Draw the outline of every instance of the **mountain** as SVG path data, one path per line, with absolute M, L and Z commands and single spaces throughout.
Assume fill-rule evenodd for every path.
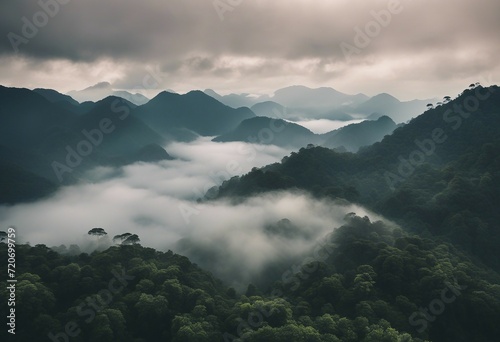
M 317 137 L 313 132 L 299 125 L 279 119 L 275 119 L 266 117 L 255 117 L 243 121 L 234 129 L 213 139 L 213 141 L 220 142 L 240 141 L 267 145 L 271 144 L 284 147 L 288 147 L 299 148 L 307 145 L 311 143 L 316 143 Z
M 50 134 L 52 130 L 68 125 L 76 116 L 74 113 L 49 101 L 43 96 L 31 90 L 16 88 L 8 88 L 0 86 L 0 169 L 2 188 L 0 199 L 0 203 L 12 204 L 21 201 L 31 201 L 50 194 L 57 188 L 57 180 L 50 165 L 51 161 L 40 149 L 40 145 Z
M 259 96 L 252 96 L 248 94 L 233 94 L 222 96 L 210 89 L 203 91 L 208 95 L 229 106 L 236 108 L 244 106 L 250 107 L 258 116 L 276 117 L 275 111 L 282 113 L 280 118 L 298 121 L 305 119 L 326 119 L 346 121 L 361 117 L 371 120 L 375 120 L 384 115 L 388 116 L 397 123 L 404 123 L 425 111 L 428 103 L 434 103 L 435 99 L 402 101 L 387 93 L 382 93 L 372 97 L 362 94 L 351 95 L 343 93 L 329 87 L 311 88 L 299 85 L 295 85 L 276 90 L 272 96 L 263 95 Z
M 392 133 L 397 126 L 389 117 L 384 116 L 375 121 L 365 121 L 356 124 L 352 124 L 324 134 L 315 134 L 306 128 L 295 123 L 279 119 L 261 116 L 249 119 L 243 121 L 234 129 L 213 139 L 213 141 L 220 142 L 238 141 L 285 147 L 299 148 L 314 144 L 336 149 L 341 148 L 346 151 L 355 152 L 361 147 L 370 145 L 381 140 L 384 136 Z
M 339 92 L 332 88 L 323 87 L 314 89 L 303 86 L 292 86 L 276 90 L 273 96 L 262 95 L 260 96 L 252 96 L 249 94 L 233 94 L 222 96 L 210 89 L 205 90 L 206 94 L 229 106 L 235 108 L 243 106 L 251 107 L 255 106 L 256 110 L 260 112 L 259 116 L 273 116 L 266 113 L 271 106 L 278 108 L 286 108 L 286 118 L 294 120 L 327 118 L 337 120 L 350 120 L 353 118 L 340 109 L 344 107 L 360 104 L 369 98 L 364 94 L 350 95 Z
M 467 90 L 453 101 L 428 110 L 380 141 L 350 154 L 312 145 L 292 153 L 280 162 L 262 168 L 254 168 L 244 177 L 233 177 L 218 189 L 217 206 L 244 201 L 253 205 L 244 208 L 254 214 L 263 235 L 256 243 L 236 244 L 236 258 L 224 239 L 181 239 L 176 247 L 188 252 L 194 259 L 140 245 L 140 231 L 114 232 L 113 245 L 103 228 L 83 227 L 74 239 L 87 235 L 86 245 L 55 246 L 51 248 L 35 241 L 15 245 L 17 341 L 37 341 L 46 336 L 50 340 L 68 340 L 78 334 L 81 341 L 497 341 L 500 333 L 500 87 L 482 87 Z M 103 141 L 95 142 L 96 151 L 83 159 L 96 160 L 107 138 L 117 139 L 118 149 L 129 136 L 143 144 L 150 138 L 162 137 L 131 114 L 140 108 L 121 98 L 109 97 L 92 105 L 91 110 L 78 116 L 27 89 L 0 88 L 0 126 L 10 123 L 21 134 L 16 120 L 47 120 L 42 133 L 30 139 L 30 144 L 21 141 L 24 135 L 0 144 L 0 204 L 31 201 L 42 195 L 50 195 L 57 185 L 40 177 L 22 164 L 48 155 L 34 154 L 49 147 L 45 145 L 51 141 L 55 147 L 76 141 L 82 148 L 80 133 L 89 141 L 96 141 L 98 127 L 103 135 Z M 326 223 L 313 218 L 312 222 L 300 211 L 293 221 L 286 218 L 266 222 L 269 211 L 254 210 L 261 193 L 284 190 L 333 215 L 321 239 L 312 238 L 311 227 Z M 256 259 L 242 268 L 240 254 L 243 246 L 266 264 L 247 282 L 246 288 L 236 291 L 213 274 L 222 269 L 220 259 L 233 262 L 230 268 L 252 273 Z M 235 127 L 241 132 L 306 134 L 305 128 L 267 117 L 248 118 Z M 133 155 L 134 160 L 169 160 L 169 155 L 157 142 L 141 146 Z M 351 130 L 367 135 L 368 125 L 395 127 L 388 117 L 331 132 L 331 138 L 345 134 L 345 139 L 351 138 Z M 269 261 L 269 249 L 259 247 L 263 239 L 301 251 Z M 7 243 L 7 229 L 0 231 L 0 255 L 11 254 L 11 245 Z M 338 221 L 334 210 L 349 205 L 354 210 Z M 220 223 L 221 211 L 217 210 L 215 220 L 205 220 L 208 232 Z M 249 228 L 244 221 L 226 228 L 238 232 Z M 0 291 L 0 302 L 9 303 L 9 290 Z M 0 330 L 0 340 L 8 340 L 8 329 Z M 132 237 L 130 244 L 117 242 L 121 237 Z M 67 219 L 68 229 L 82 222 Z M 1 208 L 2 214 L 25 207 Z M 92 138 L 78 130 L 92 130 Z M 237 223 L 238 209 L 230 217 Z M 99 236 L 90 233 L 98 229 L 105 234 Z M 286 207 L 295 207 L 294 201 L 286 201 Z M 211 202 L 202 207 L 211 211 Z M 92 215 L 99 225 L 100 215 Z M 232 282 L 236 272 L 228 272 Z
M 50 89 L 44 89 L 39 88 L 32 90 L 35 92 L 45 97 L 49 101 L 57 105 L 62 108 L 74 113 L 80 115 L 89 111 L 93 107 L 95 103 L 91 101 L 87 101 L 80 103 L 72 98 L 71 96 L 65 95 L 54 90 Z
M 157 144 L 152 143 L 145 146 L 138 150 L 135 154 L 131 156 L 131 162 L 155 162 L 165 160 L 173 160 L 174 158 L 168 154 L 164 148 Z
M 149 102 L 149 98 L 139 93 L 132 93 L 125 91 L 114 91 L 110 94 L 114 96 L 120 97 L 136 105 L 142 105 L 148 102 Z
M 101 82 L 94 85 L 81 90 L 74 90 L 67 93 L 70 96 L 80 102 L 91 101 L 95 102 L 105 98 L 105 97 L 110 96 L 113 90 L 111 84 L 108 82 Z
M 91 101 L 98 101 L 105 98 L 109 96 L 114 96 L 123 98 L 137 105 L 141 105 L 146 103 L 150 100 L 143 95 L 139 93 L 134 94 L 123 90 L 119 91 L 113 89 L 112 85 L 108 82 L 101 82 L 89 87 L 82 90 L 76 91 L 71 91 L 67 94 L 80 102 Z
M 342 198 L 362 204 L 401 224 L 411 227 L 414 232 L 434 235 L 457 244 L 464 250 L 496 270 L 500 270 L 500 253 L 497 247 L 500 242 L 500 214 L 497 208 L 500 194 L 500 87 L 470 89 L 449 103 L 427 111 L 385 137 L 382 141 L 361 149 L 358 153 L 340 153 L 321 147 L 303 149 L 283 159 L 281 163 L 254 170 L 247 175 L 227 181 L 219 188 L 218 197 L 245 196 L 262 192 L 293 188 L 307 190 L 320 197 Z M 472 109 L 464 111 L 465 105 Z
M 221 95 L 217 93 L 211 89 L 205 89 L 204 93 L 212 97 L 222 103 L 230 107 L 234 108 L 247 107 L 251 107 L 255 104 L 259 102 L 263 98 L 262 96 L 258 97 L 251 96 L 250 94 L 235 94 Z
M 267 101 L 263 102 L 260 102 L 252 106 L 251 109 L 257 116 L 262 116 L 280 119 L 288 118 L 288 112 L 287 108 L 278 103 L 271 101 Z
M 22 148 L 35 148 L 38 143 L 45 138 L 49 131 L 55 127 L 67 125 L 76 115 L 72 112 L 47 100 L 45 97 L 31 90 L 18 88 L 7 88 L 0 85 L 0 145 L 11 146 Z
M 4 204 L 10 205 L 21 202 L 28 202 L 40 199 L 53 193 L 57 190 L 58 186 L 54 183 L 45 178 L 38 175 L 16 164 L 7 162 L 3 159 L 0 159 L 0 187 L 2 190 L 0 193 L 0 204 L 6 205 Z
M 360 104 L 357 108 L 365 112 L 370 110 L 376 113 L 380 109 L 395 107 L 400 105 L 402 103 L 398 99 L 391 95 L 386 93 L 381 93 L 371 98 Z
M 38 149 L 53 160 L 65 165 L 70 150 L 78 161 L 77 169 L 82 172 L 90 168 L 101 165 L 124 165 L 135 161 L 144 147 L 153 144 L 162 144 L 167 140 L 139 119 L 130 114 L 137 106 L 127 100 L 114 96 L 110 96 L 93 104 L 89 111 L 77 117 L 65 126 L 53 129 L 41 143 Z
M 71 127 L 74 132 L 78 132 L 77 137 L 80 140 L 91 140 L 90 136 L 94 134 L 93 139 L 100 142 L 96 143 L 93 152 L 102 153 L 106 158 L 125 157 L 135 154 L 146 146 L 153 144 L 161 144 L 166 140 L 161 135 L 152 129 L 138 118 L 131 114 L 136 105 L 124 99 L 114 96 L 110 96 L 98 102 L 97 102 L 89 112 L 80 116 L 72 123 Z M 104 127 L 103 122 L 108 122 L 107 129 L 101 129 Z M 91 133 L 83 134 L 84 130 Z M 73 145 L 79 142 L 75 141 L 71 145 Z
M 356 152 L 361 147 L 371 145 L 382 140 L 387 135 L 391 134 L 397 127 L 393 120 L 387 116 L 383 116 L 376 120 L 367 120 L 360 123 L 349 125 L 323 135 L 326 140 L 320 145 L 329 148 L 336 148 L 342 145 L 347 151 Z
M 310 109 L 322 112 L 323 111 L 329 111 L 344 106 L 360 103 L 367 100 L 367 96 L 363 94 L 353 95 L 348 95 L 340 92 L 332 88 L 327 87 L 315 88 L 315 89 L 297 85 L 280 89 L 275 92 L 271 99 L 276 102 L 290 108 L 299 109 Z
M 0 145 L 0 159 L 2 163 L 1 169 L 5 165 L 10 165 L 10 168 L 14 167 L 27 173 L 33 174 L 43 180 L 41 186 L 44 187 L 47 182 L 57 186 L 61 183 L 56 175 L 52 166 L 53 158 L 52 151 L 45 151 L 41 148 L 20 148 L 15 146 L 15 144 L 11 144 L 10 146 Z M 80 172 L 76 171 L 65 175 L 65 184 L 76 182 Z M 35 197 L 37 192 L 33 191 Z
M 78 107 L 78 112 L 81 114 L 89 112 L 89 111 L 95 106 L 96 102 L 90 101 L 86 101 L 81 103 L 80 104 Z
M 477 109 L 472 113 L 460 113 L 457 109 L 463 108 L 465 101 L 475 98 L 474 94 L 475 90 L 467 90 L 459 97 L 449 103 L 427 111 L 403 126 L 398 127 L 391 135 L 387 135 L 379 142 L 361 149 L 356 155 L 351 153 L 343 154 L 335 153 L 325 148 L 305 149 L 284 161 L 279 169 L 286 173 L 288 164 L 293 161 L 300 162 L 301 156 L 306 157 L 311 161 L 322 160 L 322 163 L 329 159 L 332 163 L 332 170 L 326 167 L 327 163 L 318 168 L 305 165 L 308 170 L 316 172 L 325 172 L 324 177 L 314 178 L 320 181 L 324 181 L 326 186 L 342 170 L 349 172 L 349 177 L 338 183 L 348 182 L 350 176 L 366 177 L 372 173 L 378 177 L 368 183 L 376 185 L 376 198 L 380 199 L 393 191 L 390 187 L 391 182 L 385 182 L 384 173 L 388 171 L 398 174 L 398 169 L 412 174 L 402 177 L 401 182 L 396 184 L 398 188 L 422 166 L 428 164 L 433 168 L 441 168 L 450 163 L 467 162 L 467 159 L 459 159 L 475 151 L 479 153 L 473 160 L 486 153 L 491 153 L 500 139 L 500 93 L 497 86 L 489 88 L 477 88 L 482 92 L 489 92 L 487 99 L 480 102 Z M 356 186 L 363 201 L 371 201 L 371 186 Z M 484 167 L 496 161 L 493 155 L 490 159 L 484 161 Z M 413 160 L 413 164 L 409 164 L 410 155 Z M 312 158 L 311 154 L 317 154 L 317 158 Z
M 371 98 L 364 94 L 349 95 L 329 87 L 311 88 L 299 85 L 295 85 L 276 90 L 272 96 L 252 96 L 248 94 L 233 94 L 222 96 L 210 89 L 203 91 L 208 95 L 233 108 L 244 106 L 250 107 L 258 116 L 276 117 L 275 110 L 281 113 L 281 118 L 297 121 L 305 119 L 326 119 L 346 121 L 361 117 L 371 120 L 375 120 L 384 115 L 391 117 L 397 123 L 405 122 L 425 111 L 427 104 L 435 102 L 435 100 L 415 100 L 402 102 L 390 94 L 385 93 L 379 94 Z
M 383 93 L 373 97 L 362 103 L 354 107 L 353 111 L 359 114 L 369 115 L 369 118 L 375 119 L 383 115 L 386 115 L 392 118 L 397 123 L 405 122 L 413 118 L 422 113 L 426 110 L 426 106 L 429 102 L 433 102 L 433 100 L 415 100 L 404 102 L 399 101 L 399 100 L 391 95 Z
M 279 104 L 287 108 L 286 112 L 289 119 L 293 120 L 312 119 L 351 120 L 353 119 L 345 110 L 357 105 L 369 99 L 365 94 L 350 95 L 342 93 L 332 88 L 327 87 L 315 88 L 315 89 L 297 85 L 280 89 L 276 91 L 270 100 Z
M 72 105 L 77 106 L 79 105 L 79 102 L 73 99 L 71 96 L 65 95 L 56 91 L 52 89 L 47 89 L 37 88 L 32 90 L 34 91 L 34 92 L 39 94 L 46 98 L 48 100 L 53 103 L 67 102 Z
M 162 92 L 146 104 L 138 107 L 133 112 L 134 116 L 140 119 L 163 135 L 172 135 L 173 130 L 184 129 L 189 130 L 201 135 L 208 136 L 220 135 L 236 127 L 241 121 L 256 116 L 250 109 L 244 107 L 235 109 L 225 105 L 213 98 L 200 91 L 192 91 L 183 95 L 166 92 Z
M 76 104 L 67 100 L 66 96 L 50 90 L 33 91 L 26 89 L 0 87 L 0 156 L 4 162 L 3 166 L 12 184 L 28 184 L 27 178 L 32 183 L 40 183 L 33 189 L 52 189 L 50 185 L 70 184 L 83 177 L 86 170 L 101 165 L 122 165 L 141 160 L 166 159 L 170 157 L 165 150 L 163 154 L 154 146 L 163 144 L 166 139 L 130 113 L 137 106 L 119 97 L 109 97 L 95 103 Z M 19 170 L 19 179 L 15 180 L 13 169 Z M 19 196 L 28 200 L 29 196 Z M 50 97 L 54 102 L 49 101 L 46 97 Z M 47 194 L 41 190 L 39 194 Z

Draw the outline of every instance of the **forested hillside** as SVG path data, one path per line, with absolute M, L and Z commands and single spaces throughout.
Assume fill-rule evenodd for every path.
M 224 182 L 215 195 L 203 200 L 208 204 L 218 201 L 238 203 L 266 192 L 285 190 L 310 193 L 317 199 L 335 199 L 337 203 L 358 203 L 387 218 L 371 221 L 354 213 L 347 214 L 343 224 L 332 224 L 330 233 L 305 252 L 289 260 L 281 260 L 247 286 L 246 291 L 238 292 L 183 256 L 140 246 L 138 236 L 129 244 L 83 254 L 77 246 L 48 247 L 44 245 L 16 245 L 16 276 L 17 340 L 22 341 L 268 341 L 353 341 L 497 341 L 500 333 L 498 322 L 500 315 L 500 237 L 498 205 L 500 198 L 500 94 L 497 87 L 474 87 L 448 103 L 429 110 L 381 141 L 356 153 L 344 153 L 311 145 L 286 157 L 281 161 Z M 290 239 L 303 230 L 284 218 L 274 225 L 264 227 L 268 236 L 283 236 Z M 154 160 L 171 158 L 160 146 L 152 144 L 140 150 L 137 159 Z M 1 262 L 0 301 L 7 302 L 9 294 L 4 257 Z M 27 191 L 35 175 L 21 172 L 17 175 L 19 190 Z M 52 184 L 38 181 L 42 191 L 52 192 Z M 0 243 L 0 253 L 7 256 L 7 244 Z M 14 164 L 3 172 L 18 172 Z
M 455 243 L 496 270 L 500 270 L 500 253 L 497 247 L 500 242 L 500 215 L 497 208 L 500 198 L 500 94 L 497 87 L 484 88 L 478 87 L 466 91 L 453 101 L 426 112 L 381 141 L 354 154 L 350 153 L 340 153 L 321 147 L 305 148 L 284 158 L 282 162 L 257 169 L 239 178 L 234 178 L 224 183 L 219 190 L 219 197 L 245 196 L 268 191 L 297 188 L 306 190 L 320 197 L 342 198 L 365 205 L 402 224 L 406 229 L 427 236 L 439 236 Z
M 22 272 L 17 277 L 16 291 L 18 312 L 16 338 L 20 341 L 46 340 L 61 341 L 71 335 L 71 341 L 276 341 L 282 342 L 339 341 L 495 341 L 500 331 L 496 320 L 500 315 L 500 276 L 477 266 L 450 244 L 407 234 L 400 229 L 351 214 L 346 217 L 346 223 L 324 238 L 318 246 L 305 255 L 302 263 L 276 274 L 273 288 L 259 289 L 250 284 L 245 294 L 238 294 L 182 256 L 135 245 L 112 247 L 104 251 L 71 256 L 59 254 L 42 245 L 17 245 L 17 266 Z M 7 301 L 7 283 L 3 280 L 0 300 Z M 0 252 L 6 255 L 6 244 L 0 244 Z

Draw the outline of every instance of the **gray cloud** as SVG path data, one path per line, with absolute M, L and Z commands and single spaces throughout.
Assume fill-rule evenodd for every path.
M 425 83 L 437 82 L 442 91 L 459 90 L 478 74 L 500 76 L 496 61 L 500 47 L 498 35 L 500 31 L 500 3 L 494 0 L 466 1 L 401 0 L 402 12 L 393 14 L 391 20 L 369 44 L 346 62 L 340 43 L 354 44 L 355 28 L 365 29 L 366 25 L 375 19 L 371 13 L 387 9 L 391 1 L 369 1 L 321 0 L 313 2 L 300 0 L 254 1 L 243 1 L 231 11 L 224 13 L 224 20 L 220 21 L 212 1 L 184 0 L 138 2 L 131 0 L 88 1 L 71 1 L 60 7 L 59 12 L 26 44 L 21 44 L 17 56 L 40 61 L 70 61 L 78 69 L 82 64 L 108 60 L 123 72 L 119 75 L 102 74 L 123 87 L 137 82 L 128 74 L 146 65 L 158 65 L 165 73 L 165 82 L 161 87 L 184 91 L 193 88 L 211 87 L 225 91 L 266 91 L 298 82 L 310 85 L 331 85 L 345 91 L 374 93 L 393 90 L 399 95 L 417 96 L 424 93 L 418 87 Z M 0 5 L 0 34 L 5 38 L 0 40 L 1 70 L 9 68 L 9 57 L 15 53 L 6 35 L 11 32 L 21 35 L 22 16 L 31 19 L 41 9 L 36 1 L 21 0 L 17 1 L 3 1 Z M 95 77 L 79 88 L 101 81 Z M 16 80 L 5 75 L 4 82 L 15 84 Z M 403 87 L 390 84 L 398 81 L 409 84 Z M 37 69 L 26 69 L 27 79 Z M 70 66 L 60 72 L 69 72 Z

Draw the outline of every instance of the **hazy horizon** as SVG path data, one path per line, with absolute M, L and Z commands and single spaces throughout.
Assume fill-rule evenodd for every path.
M 303 85 L 314 88 L 325 86 L 350 94 L 364 93 L 371 96 L 387 91 L 401 100 L 421 99 L 454 95 L 475 81 L 485 84 L 499 83 L 500 67 L 497 62 L 500 25 L 496 14 L 500 12 L 500 3 L 492 0 L 473 2 L 439 1 L 326 1 L 306 2 L 302 0 L 272 1 L 236 1 L 221 8 L 211 1 L 178 0 L 166 2 L 157 0 L 141 3 L 133 1 L 45 1 L 38 2 L 23 0 L 0 3 L 0 32 L 4 38 L 0 40 L 0 83 L 9 86 L 34 88 L 39 87 L 56 89 L 64 93 L 85 88 L 103 81 L 110 82 L 115 89 L 143 90 L 149 98 L 163 89 L 172 89 L 181 93 L 194 89 L 212 88 L 222 94 L 235 93 L 268 94 L 277 89 L 292 85 Z

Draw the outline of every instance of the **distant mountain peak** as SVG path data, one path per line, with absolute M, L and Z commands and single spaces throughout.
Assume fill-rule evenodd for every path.
M 379 100 L 381 99 L 386 100 L 390 100 L 396 102 L 401 102 L 401 101 L 392 95 L 387 93 L 381 93 L 377 95 L 376 95 L 369 100 Z
M 200 90 L 192 90 L 185 94 L 188 95 L 197 95 L 205 97 L 210 96 L 204 92 Z
M 215 102 L 219 103 L 224 106 L 226 106 L 225 104 L 219 101 L 219 99 L 213 97 L 200 90 L 192 90 L 190 91 L 184 95 L 186 99 L 189 99 L 193 101 L 200 101 Z
M 70 96 L 81 103 L 87 101 L 98 101 L 110 95 L 114 95 L 125 99 L 137 105 L 141 105 L 146 103 L 150 100 L 147 97 L 139 93 L 134 94 L 128 91 L 124 90 L 114 90 L 112 85 L 108 82 L 100 82 L 82 90 L 74 90 L 67 93 Z
M 165 134 L 169 134 L 173 129 L 184 128 L 188 129 L 201 135 L 219 135 L 234 128 L 243 120 L 256 115 L 249 109 L 235 109 L 228 106 L 199 90 L 194 90 L 184 94 L 170 93 L 166 91 L 160 93 L 146 104 L 136 109 L 135 114 L 156 129 Z
M 79 105 L 78 101 L 77 101 L 71 97 L 72 96 L 62 94 L 55 90 L 51 89 L 39 88 L 37 88 L 32 90 L 36 93 L 37 93 L 41 95 L 51 102 L 55 103 L 56 102 L 65 101 L 73 105 L 77 106 Z
M 111 88 L 111 83 L 104 81 L 105 82 L 100 82 L 92 86 L 86 88 L 83 90 L 91 90 L 102 89 L 106 89 Z
M 174 97 L 181 97 L 182 95 L 164 90 L 157 94 L 150 102 L 153 103 L 160 101 L 160 102 L 166 100 L 170 99 Z
M 204 93 L 208 94 L 206 95 L 215 96 L 220 96 L 220 94 L 219 94 L 215 91 L 212 89 L 208 89 L 208 88 L 204 90 Z
M 113 95 L 111 95 L 101 100 L 96 102 L 93 108 L 94 111 L 100 109 L 104 107 L 109 107 L 112 111 L 115 104 L 115 103 L 119 105 L 120 106 L 126 105 L 128 107 L 132 109 L 138 106 L 129 101 L 123 98 Z
M 391 122 L 395 124 L 394 120 L 388 116 L 387 115 L 383 115 L 378 118 L 379 119 L 373 120 L 375 121 L 382 122 L 386 121 L 387 122 Z

